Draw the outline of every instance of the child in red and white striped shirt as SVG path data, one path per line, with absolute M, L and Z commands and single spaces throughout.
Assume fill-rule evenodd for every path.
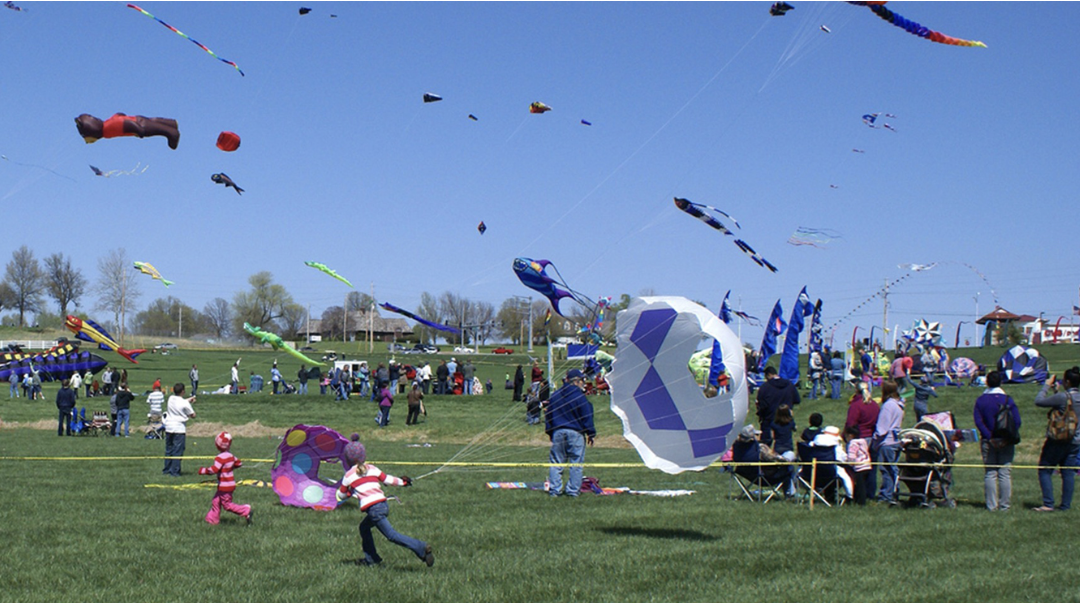
M 231 435 L 227 432 L 220 432 L 215 439 L 215 445 L 220 451 L 211 467 L 203 467 L 199 469 L 199 475 L 218 475 L 217 491 L 211 503 L 211 508 L 205 518 L 206 522 L 212 525 L 219 525 L 221 508 L 245 518 L 249 525 L 252 521 L 252 515 L 251 506 L 247 504 L 240 505 L 233 503 L 232 498 L 236 485 L 232 471 L 242 466 L 242 462 L 229 451 L 232 439 Z
M 361 508 L 367 515 L 359 526 L 364 557 L 357 561 L 357 565 L 370 566 L 379 564 L 382 560 L 377 553 L 371 529 L 375 527 L 390 541 L 409 549 L 429 567 L 433 566 L 434 558 L 431 547 L 424 542 L 397 532 L 387 519 L 388 513 L 387 498 L 382 491 L 381 484 L 397 486 L 411 486 L 412 480 L 406 476 L 400 478 L 384 473 L 373 465 L 366 464 L 366 452 L 363 444 L 359 442 L 359 435 L 354 433 L 342 453 L 346 463 L 351 466 L 346 473 L 336 494 L 338 503 L 354 496 L 358 499 Z

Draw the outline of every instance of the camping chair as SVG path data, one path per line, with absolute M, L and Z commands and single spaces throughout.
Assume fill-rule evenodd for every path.
M 797 457 L 800 464 L 798 479 L 799 485 L 808 491 L 808 498 L 811 502 L 815 499 L 830 507 L 834 504 L 842 505 L 846 498 L 842 487 L 835 456 L 835 447 L 829 446 L 814 446 L 801 441 L 797 446 Z
M 740 465 L 740 463 L 760 463 L 760 455 L 757 441 L 749 442 L 736 441 L 732 449 L 732 465 L 730 469 L 733 480 L 747 499 L 753 502 L 767 503 L 773 498 L 778 496 L 783 497 L 785 486 L 789 482 L 791 475 L 790 467 L 784 466 Z

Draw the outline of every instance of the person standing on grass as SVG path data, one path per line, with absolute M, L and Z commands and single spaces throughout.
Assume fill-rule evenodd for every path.
M 165 454 L 166 458 L 162 474 L 178 477 L 181 475 L 181 461 L 179 457 L 183 456 L 186 445 L 186 422 L 197 415 L 191 406 L 197 398 L 193 395 L 189 398 L 183 398 L 185 388 L 182 383 L 175 383 L 172 394 L 168 400 L 165 421 Z
M 307 395 L 307 390 L 308 372 L 305 365 L 302 364 L 298 373 L 298 380 L 299 384 L 298 389 L 298 395 Z
M 76 404 L 76 399 L 73 390 L 69 388 L 70 382 L 64 379 L 61 389 L 57 391 L 56 403 L 59 413 L 58 436 L 65 436 L 65 429 L 68 437 L 72 436 L 71 426 L 73 411 Z
M 853 481 L 853 497 L 857 505 L 865 506 L 867 499 L 867 481 L 874 473 L 872 468 L 869 447 L 866 439 L 860 437 L 860 430 L 856 427 L 845 427 L 844 436 L 847 441 L 847 458 L 851 466 L 851 474 Z
M 872 456 L 875 451 L 874 460 L 881 463 L 881 488 L 876 500 L 895 506 L 898 475 L 897 463 L 901 447 L 897 436 L 903 420 L 904 404 L 899 395 L 897 382 L 885 380 L 882 385 L 882 405 L 875 428 L 872 446 Z
M 78 372 L 74 372 L 69 380 L 70 386 L 77 401 L 80 388 L 82 384 L 82 377 Z
M 417 372 L 417 378 L 419 381 L 423 395 L 427 395 L 429 393 L 429 389 L 432 373 L 429 362 L 421 362 L 421 365 Z
M 915 420 L 917 424 L 925 415 L 929 414 L 928 402 L 930 397 L 938 397 L 936 390 L 931 383 L 928 375 L 923 373 L 919 382 L 915 384 L 914 406 Z
M 272 366 L 271 372 L 272 390 L 272 395 L 278 395 L 282 379 L 282 375 L 277 367 L 276 360 Z
M 398 393 L 398 386 L 402 371 L 401 367 L 395 359 L 390 359 L 387 371 L 389 386 L 391 393 L 396 394 Z
M 83 385 L 85 386 L 86 394 L 87 398 L 93 397 L 92 396 L 93 373 L 89 370 L 87 370 L 83 377 Z
M 986 506 L 989 511 L 1006 511 L 1010 508 L 1011 488 L 1011 467 L 1015 452 L 1015 444 L 1005 443 L 994 434 L 998 412 L 1003 406 L 1007 407 L 1018 430 L 1021 424 L 1020 413 L 1013 399 L 1001 389 L 1001 372 L 992 370 L 987 376 L 987 388 L 976 401 L 974 407 L 974 420 L 980 435 L 981 453 L 984 466 L 984 489 Z
M 19 381 L 17 373 L 12 370 L 9 375 L 8 380 L 10 385 L 9 394 L 9 399 L 18 398 L 18 391 Z
M 436 370 L 436 376 L 437 380 L 435 393 L 438 395 L 445 395 L 448 390 L 449 371 L 448 366 L 445 360 L 442 360 Z
M 251 505 L 245 504 L 240 505 L 233 503 L 233 494 L 236 488 L 236 484 L 233 472 L 242 466 L 242 462 L 229 451 L 232 441 L 231 433 L 222 431 L 215 438 L 215 445 L 220 453 L 215 457 L 213 465 L 209 467 L 201 467 L 198 472 L 201 475 L 218 475 L 217 491 L 212 500 L 211 507 L 204 519 L 208 523 L 212 525 L 218 525 L 220 521 L 220 514 L 222 509 L 243 517 L 248 524 L 252 524 L 252 510 Z
M 378 425 L 384 428 L 389 422 L 389 413 L 393 403 L 393 392 L 390 387 L 389 383 L 382 383 L 380 386 L 380 393 Z
M 831 394 L 830 398 L 836 400 L 840 399 L 845 370 L 844 358 L 841 352 L 837 351 L 832 354 L 830 376 L 831 386 Z
M 889 375 L 898 387 L 898 391 L 907 389 L 910 385 L 909 375 L 913 362 L 905 353 L 896 352 L 894 359 L 889 368 Z
M 516 367 L 513 384 L 513 401 L 517 402 L 521 401 L 524 384 L 524 373 L 521 365 L 520 364 Z
M 361 566 L 376 566 L 383 560 L 378 554 L 373 538 L 372 527 L 377 528 L 387 540 L 410 550 L 429 567 L 434 565 L 433 549 L 427 543 L 397 532 L 389 522 L 387 499 L 382 490 L 381 484 L 407 487 L 412 485 L 412 479 L 406 476 L 398 478 L 382 471 L 373 465 L 366 463 L 366 451 L 363 444 L 359 442 L 359 434 L 353 433 L 343 452 L 343 458 L 349 467 L 335 495 L 339 503 L 353 497 L 359 501 L 361 511 L 367 514 L 359 526 L 364 556 L 355 562 Z
M 129 437 L 130 431 L 130 406 L 134 396 L 128 387 L 127 383 L 121 383 L 115 396 L 116 398 L 117 414 L 116 437 L 121 437 L 121 426 L 123 426 L 123 437 Z
M 418 419 L 423 402 L 423 395 L 418 382 L 413 382 L 412 387 L 407 396 L 408 411 L 407 416 L 406 425 L 414 425 L 418 423 Z
M 1054 512 L 1054 499 L 1052 477 L 1054 468 L 1059 467 L 1062 478 L 1062 496 L 1057 511 L 1066 511 L 1070 509 L 1074 489 L 1075 477 L 1074 469 L 1080 462 L 1080 432 L 1075 432 L 1072 437 L 1062 440 L 1053 439 L 1048 435 L 1040 454 L 1038 473 L 1043 505 L 1033 509 L 1040 512 Z M 1065 411 L 1071 406 L 1074 412 L 1080 413 L 1080 367 L 1072 367 L 1063 374 L 1064 391 L 1059 393 L 1055 375 L 1051 375 L 1044 383 L 1035 400 L 1036 406 Z M 1054 393 L 1048 396 L 1047 392 L 1052 389 Z M 987 380 L 989 385 L 989 374 Z
M 462 371 L 464 379 L 464 390 L 463 395 L 480 395 L 475 391 L 473 389 L 473 382 L 475 375 L 475 366 L 472 364 L 471 359 L 467 359 L 462 368 Z
M 854 427 L 858 432 L 858 437 L 866 442 L 869 448 L 876 426 L 880 410 L 878 403 L 873 400 L 871 390 L 867 382 L 859 382 L 856 387 L 856 392 L 849 401 L 849 406 L 845 423 L 845 427 Z M 865 478 L 866 495 L 873 499 L 877 493 L 877 471 L 873 470 Z M 873 455 L 871 451 L 871 461 Z
M 189 373 L 189 377 L 191 384 L 193 394 L 197 394 L 197 389 L 199 381 L 199 373 L 196 365 L 194 363 Z
M 238 358 L 238 359 L 234 364 L 231 369 L 231 393 L 235 395 L 239 395 L 239 365 L 242 358 Z
M 563 492 L 563 465 L 570 463 L 569 477 L 565 487 L 565 494 L 570 497 L 577 497 L 582 483 L 586 443 L 592 446 L 596 433 L 593 423 L 593 407 L 590 401 L 586 398 L 584 390 L 585 379 L 581 369 L 572 369 L 567 372 L 565 384 L 551 396 L 546 410 L 545 421 L 545 429 L 552 443 L 548 461 L 553 465 L 549 470 L 549 484 L 548 489 L 550 496 L 555 497 Z
M 761 441 L 767 444 L 772 444 L 771 425 L 780 406 L 787 405 L 793 412 L 795 406 L 802 401 L 795 385 L 788 380 L 778 377 L 775 367 L 769 366 L 764 369 L 765 382 L 759 387 L 756 403 L 757 414 L 762 432 Z

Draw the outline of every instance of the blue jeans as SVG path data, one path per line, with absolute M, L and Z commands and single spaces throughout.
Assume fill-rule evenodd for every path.
M 812 380 L 812 386 L 810 399 L 815 400 L 818 398 L 819 391 L 823 397 L 825 394 L 825 389 L 820 378 L 816 378 Z
M 72 435 L 71 425 L 73 414 L 73 410 L 60 410 L 58 414 L 58 436 L 63 436 L 65 429 L 68 436 Z
M 570 467 L 568 481 L 565 488 L 567 496 L 576 497 L 579 493 L 582 482 L 585 447 L 585 435 L 579 432 L 569 429 L 556 429 L 552 435 L 552 443 L 548 463 L 561 465 L 566 463 L 575 464 Z M 563 490 L 562 474 L 563 466 L 552 466 L 549 471 L 549 495 L 558 496 Z
M 307 383 L 305 382 L 300 382 L 298 388 L 298 395 L 307 395 L 308 391 L 307 390 Z
M 929 414 L 928 407 L 928 401 L 920 400 L 915 400 L 913 405 L 915 416 L 916 424 L 921 420 L 923 416 Z
M 389 413 L 391 407 L 387 406 L 388 407 L 379 406 L 379 416 L 378 425 L 384 428 L 389 421 Z
M 165 437 L 165 457 L 182 457 L 184 453 L 186 445 L 186 433 L 167 433 Z M 181 474 L 181 461 L 178 459 L 172 459 L 166 458 L 163 470 L 163 474 L 178 476 Z
M 191 381 L 191 394 L 196 396 L 197 392 L 198 382 L 196 379 L 195 381 Z
M 238 381 L 231 381 L 231 389 L 230 393 L 237 395 L 239 394 L 238 387 Z
M 391 379 L 389 383 L 390 390 L 391 394 L 398 394 L 398 387 L 399 379 Z
M 896 494 L 898 475 L 898 467 L 894 463 L 898 460 L 901 447 L 899 443 L 881 445 L 878 450 L 879 461 L 887 465 L 880 465 L 882 481 L 881 489 L 876 500 L 890 502 L 896 500 Z
M 367 397 L 369 388 L 369 381 L 365 379 L 361 379 L 360 383 L 359 396 L 361 398 Z
M 840 399 L 841 394 L 842 382 L 842 377 L 833 376 L 831 379 L 831 399 Z
M 1070 467 L 1077 466 L 1080 455 L 1080 448 L 1072 440 L 1060 441 L 1047 439 L 1044 444 L 1040 457 L 1038 474 L 1044 507 L 1054 507 L 1054 501 L 1052 477 L 1054 467 Z M 1062 496 L 1060 505 L 1058 509 L 1064 511 L 1070 509 L 1075 483 L 1075 470 L 1060 468 L 1062 479 Z
M 18 383 L 10 383 L 9 398 L 18 398 Z
M 128 436 L 130 432 L 130 409 L 118 409 L 117 413 L 116 430 L 115 435 L 120 438 L 121 434 L 121 428 L 124 427 L 124 436 Z
M 335 401 L 342 400 L 348 400 L 348 396 L 347 385 L 345 382 L 339 382 L 339 384 L 335 387 L 336 393 Z
M 427 543 L 402 534 L 396 531 L 388 520 L 388 507 L 386 501 L 370 505 L 366 511 L 367 515 L 359 526 L 365 561 L 372 564 L 381 562 L 373 540 L 372 527 L 377 528 L 386 539 L 396 544 L 409 549 L 420 559 L 425 559 Z

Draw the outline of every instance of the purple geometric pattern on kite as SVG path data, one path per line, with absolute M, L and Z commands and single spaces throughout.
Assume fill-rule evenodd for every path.
M 634 398 L 650 429 L 657 430 L 686 430 L 686 426 L 673 400 L 665 387 L 662 379 L 655 368 L 650 368 L 635 391 Z
M 654 362 L 671 327 L 678 315 L 675 310 L 669 308 L 643 312 L 629 340 L 646 356 L 650 363 Z
M 343 460 L 343 451 L 348 441 L 335 430 L 322 426 L 309 426 L 300 424 L 287 431 L 277 451 L 277 459 L 271 473 L 273 487 L 283 505 L 332 511 L 337 505 L 335 492 L 347 467 Z M 321 462 L 342 464 L 342 471 L 332 470 L 337 480 L 327 480 L 319 476 Z
M 700 430 L 688 430 L 688 434 L 691 444 L 693 455 L 696 457 L 710 456 L 724 453 L 727 449 L 726 436 L 733 426 L 732 424 L 727 424 L 719 427 Z

